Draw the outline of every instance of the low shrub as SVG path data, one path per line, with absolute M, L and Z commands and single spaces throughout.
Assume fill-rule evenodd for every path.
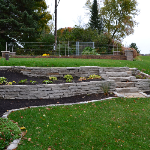
M 85 47 L 83 51 L 82 50 L 82 55 L 101 55 L 99 54 L 95 51 L 97 50 L 90 47 Z
M 19 139 L 21 136 L 21 132 L 18 126 L 16 126 L 18 125 L 5 118 L 1 118 L 0 116 L 0 150 L 4 150 L 9 144 L 11 142 L 16 139 Z
M 64 77 L 66 80 L 66 82 L 72 82 L 73 78 L 72 75 L 67 74 L 67 75 L 64 76 Z

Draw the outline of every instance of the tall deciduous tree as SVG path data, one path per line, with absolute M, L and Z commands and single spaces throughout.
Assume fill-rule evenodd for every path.
M 91 10 L 91 15 L 89 24 L 90 24 L 91 29 L 95 29 L 99 32 L 97 33 L 101 33 L 102 29 L 102 19 L 99 17 L 98 10 L 97 0 L 94 0 Z
M 46 27 L 47 22 L 51 19 L 51 15 L 46 11 L 47 7 L 45 1 L 45 0 L 0 0 L 0 39 L 12 40 L 15 39 L 19 41 L 35 41 L 35 40 L 40 34 L 40 33 L 45 25 Z
M 112 36 L 112 38 L 116 39 L 123 38 L 128 35 L 132 34 L 134 31 L 134 27 L 136 24 L 136 20 L 135 22 L 134 17 L 138 14 L 137 5 L 137 1 L 135 0 L 105 0 L 104 5 L 105 6 L 101 8 L 101 15 L 103 18 L 105 30 Z

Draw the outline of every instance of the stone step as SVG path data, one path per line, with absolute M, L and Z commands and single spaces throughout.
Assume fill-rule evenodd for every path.
M 130 87 L 135 87 L 135 83 L 133 82 L 116 82 L 116 86 L 117 88 Z
M 130 71 L 129 68 L 130 67 L 100 67 L 99 70 L 101 72 L 121 72 Z
M 127 77 L 109 77 L 110 80 L 114 80 L 116 82 L 121 82 L 134 81 L 136 80 L 136 77 L 134 76 L 131 76 Z
M 132 76 L 132 72 L 131 71 L 127 71 L 125 72 L 106 72 L 107 77 L 127 77 Z
M 123 97 L 134 98 L 141 97 L 145 97 L 147 96 L 143 94 L 145 93 L 139 93 L 141 92 L 136 93 L 138 92 L 134 93 L 119 93 L 115 92 L 113 93 L 119 97 Z
M 125 88 L 116 88 L 116 92 L 121 93 L 134 93 L 138 92 L 138 88 L 136 87 L 129 87 Z

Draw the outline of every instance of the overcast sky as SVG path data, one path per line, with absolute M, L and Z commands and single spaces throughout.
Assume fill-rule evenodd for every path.
M 123 41 L 124 46 L 128 46 L 132 43 L 136 43 L 139 49 L 140 51 L 141 49 L 141 54 L 150 54 L 150 19 L 146 16 L 149 16 L 150 14 L 150 7 L 149 9 L 150 4 L 150 0 L 137 0 L 138 4 L 138 8 L 140 11 L 139 15 L 135 18 L 138 23 L 139 23 L 137 27 L 134 28 L 135 30 L 134 34 L 126 37 Z M 81 25 L 83 26 L 88 23 L 89 17 L 85 8 L 85 4 L 86 0 L 57 0 L 58 3 L 59 1 L 58 8 L 58 16 L 57 23 L 58 29 L 60 28 L 69 27 L 73 27 L 76 25 Z M 54 12 L 55 0 L 45 0 L 47 4 L 48 5 L 49 5 L 48 11 L 50 11 L 52 15 Z M 98 2 L 100 1 L 102 0 L 98 0 Z

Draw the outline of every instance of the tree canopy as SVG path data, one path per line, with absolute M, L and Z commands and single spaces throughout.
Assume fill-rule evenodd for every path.
M 121 38 L 125 38 L 126 36 L 131 34 L 134 32 L 134 28 L 137 23 L 134 19 L 137 14 L 138 16 L 137 4 L 137 0 L 104 0 L 103 5 L 100 6 L 98 10 L 99 16 L 98 16 L 101 21 L 102 19 L 102 28 L 104 32 L 109 34 L 113 39 L 120 40 Z M 90 0 L 87 0 L 85 4 L 86 8 L 91 12 L 93 8 L 92 9 L 93 5 L 92 5 Z M 90 20 L 89 23 L 91 22 Z
M 135 0 L 105 0 L 104 5 L 101 9 L 101 15 L 103 19 L 104 23 L 104 27 L 107 33 L 111 35 L 113 37 L 111 38 L 118 39 L 123 38 L 127 35 L 129 35 L 133 33 L 134 31 L 134 27 L 136 24 L 136 20 L 135 22 L 134 18 L 137 14 L 138 11 L 136 7 L 137 5 L 137 1 Z
M 129 47 L 132 48 L 133 48 L 138 52 L 136 53 L 140 53 L 140 51 L 137 46 L 136 43 L 131 43 Z
M 44 0 L 0 0 L 0 40 L 4 39 L 7 41 L 11 40 L 24 41 L 35 41 L 36 38 L 39 37 L 40 33 L 43 29 L 45 26 L 46 28 L 48 21 L 53 17 L 46 11 L 47 7 L 47 6 Z

